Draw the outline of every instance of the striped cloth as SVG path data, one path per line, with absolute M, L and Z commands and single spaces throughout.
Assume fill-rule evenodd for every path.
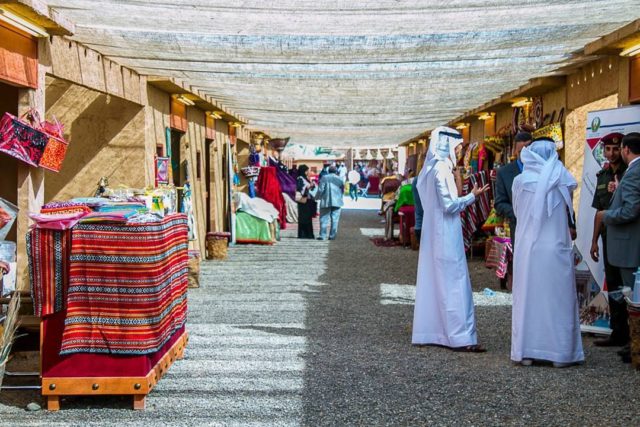
M 30 281 L 34 307 L 34 314 L 40 317 L 50 315 L 65 309 L 66 287 L 68 278 L 69 262 L 68 256 L 71 243 L 71 232 L 67 230 L 61 231 L 57 230 L 34 228 L 27 233 L 26 240 Z
M 158 223 L 138 224 L 79 224 L 73 229 L 66 317 L 60 354 L 85 353 L 101 353 L 134 355 L 149 354 L 157 351 L 186 323 L 187 307 L 187 264 L 188 258 L 187 219 L 184 214 L 169 215 Z

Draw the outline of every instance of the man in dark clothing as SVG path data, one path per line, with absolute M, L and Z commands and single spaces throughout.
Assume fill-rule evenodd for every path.
M 531 134 L 527 132 L 518 132 L 514 139 L 515 146 L 513 151 L 517 159 L 498 169 L 497 175 L 494 206 L 498 214 L 508 221 L 510 228 L 510 236 L 513 243 L 515 238 L 516 220 L 512 204 L 512 187 L 515 177 L 519 175 L 523 169 L 523 165 L 520 159 L 520 153 L 522 149 L 530 144 L 533 138 Z
M 593 260 L 597 262 L 599 258 L 598 238 L 602 235 L 603 249 L 603 261 L 605 269 L 605 278 L 607 286 L 610 312 L 610 324 L 613 333 L 606 339 L 595 341 L 593 345 L 606 347 L 611 346 L 624 346 L 629 338 L 629 331 L 627 309 L 621 294 L 622 280 L 620 270 L 609 263 L 606 239 L 606 227 L 596 221 L 594 224 L 594 228 L 590 253 Z M 602 138 L 604 149 L 604 155 L 608 162 L 604 166 L 597 174 L 597 182 L 592 207 L 598 211 L 607 210 L 610 205 L 613 193 L 613 189 L 610 184 L 620 181 L 627 167 L 621 159 L 620 146 L 623 135 L 619 133 L 613 133 Z
M 520 153 L 522 149 L 530 144 L 533 139 L 531 133 L 522 131 L 517 133 L 514 139 L 515 146 L 513 151 L 517 159 L 498 169 L 495 191 L 494 207 L 497 213 L 501 216 L 509 223 L 512 246 L 515 242 L 516 220 L 512 204 L 512 187 L 515 177 L 519 175 L 523 169 L 523 165 L 520 159 Z M 501 279 L 500 283 L 501 289 L 507 289 L 507 283 L 510 278 L 511 268 L 511 262 L 508 269 L 509 273 L 509 278 Z

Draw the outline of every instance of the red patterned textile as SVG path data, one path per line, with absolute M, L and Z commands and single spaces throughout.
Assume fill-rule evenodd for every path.
M 60 355 L 62 336 L 64 327 L 65 311 L 44 318 L 42 325 L 42 348 L 48 350 L 42 352 L 41 374 L 43 378 L 58 377 L 135 377 L 146 376 L 177 340 L 185 331 L 184 327 L 177 331 L 158 352 L 140 355 L 101 354 L 89 353 L 78 353 L 66 355 Z
M 34 308 L 34 315 L 39 316 L 46 316 L 63 310 L 65 306 L 69 268 L 69 251 L 71 244 L 71 230 L 60 231 L 56 230 L 35 228 L 28 232 L 26 240 L 30 279 Z
M 280 184 L 277 178 L 277 174 L 276 167 L 271 166 L 261 168 L 256 187 L 258 192 L 259 197 L 271 203 L 279 211 L 279 222 L 281 230 L 286 229 L 286 204 L 282 192 Z
M 187 269 L 188 254 L 187 219 L 184 214 L 168 215 L 160 223 L 136 224 L 78 224 L 73 228 L 66 316 L 60 354 L 85 353 L 101 353 L 134 355 L 151 354 L 161 349 L 186 322 L 187 308 Z

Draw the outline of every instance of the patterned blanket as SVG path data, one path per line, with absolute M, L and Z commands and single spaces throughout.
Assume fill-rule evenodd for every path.
M 34 306 L 34 314 L 39 317 L 50 315 L 65 309 L 69 264 L 69 252 L 71 244 L 71 230 L 62 231 L 36 228 L 29 231 L 26 238 L 30 280 Z
M 185 322 L 187 313 L 187 218 L 184 214 L 168 215 L 160 223 L 136 224 L 79 224 L 73 228 L 67 297 L 67 313 L 60 354 L 83 353 L 101 353 L 135 355 L 148 354 L 158 351 Z

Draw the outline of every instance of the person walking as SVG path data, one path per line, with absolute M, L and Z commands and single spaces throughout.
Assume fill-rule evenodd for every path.
M 358 198 L 358 184 L 361 178 L 360 173 L 355 169 L 348 172 L 349 190 L 350 199 L 357 202 Z
M 559 160 L 554 141 L 547 138 L 540 138 L 522 150 L 523 172 L 513 180 L 513 206 L 518 225 L 516 237 L 517 244 L 514 249 L 511 360 L 528 367 L 536 360 L 551 361 L 554 367 L 565 367 L 584 361 L 575 281 L 574 260 L 567 208 L 573 215 L 572 194 L 578 183 Z
M 594 341 L 594 345 L 603 347 L 620 346 L 626 345 L 629 339 L 629 332 L 627 308 L 621 293 L 622 285 L 622 280 L 619 269 L 610 264 L 608 258 L 608 250 L 606 234 L 606 227 L 600 222 L 596 221 L 594 216 L 594 227 L 590 255 L 595 262 L 599 262 L 600 252 L 598 240 L 602 236 L 602 247 L 603 259 L 608 295 L 610 317 L 611 335 L 604 339 Z M 608 161 L 595 177 L 597 181 L 592 206 L 597 211 L 609 209 L 613 193 L 612 185 L 621 180 L 627 166 L 621 159 L 621 141 L 624 134 L 614 133 L 601 138 L 604 149 L 604 156 Z
M 459 198 L 453 170 L 457 161 L 457 156 L 461 150 L 462 137 L 456 130 L 445 127 L 438 127 L 432 132 L 427 160 L 418 178 L 417 186 L 421 200 L 430 202 L 423 206 L 424 213 L 420 247 L 412 337 L 412 344 L 417 345 L 432 344 L 446 346 L 456 351 L 475 352 L 485 352 L 484 348 L 478 344 L 472 293 L 463 241 L 460 212 L 475 202 L 476 198 L 488 190 L 488 185 L 481 188 L 474 186 L 470 194 Z
M 315 193 L 317 189 L 315 183 L 308 178 L 309 170 L 308 166 L 303 164 L 298 167 L 298 174 L 296 188 L 296 201 L 298 205 L 298 238 L 305 239 L 315 239 L 313 228 L 312 220 L 317 211 L 317 204 L 314 198 Z
M 615 188 L 611 203 L 608 209 L 598 211 L 596 215 L 596 223 L 602 222 L 607 228 L 607 256 L 610 264 L 618 268 L 620 272 L 623 286 L 633 288 L 635 282 L 634 273 L 640 265 L 640 133 L 634 132 L 623 137 L 621 155 L 628 168 L 617 186 L 613 183 Z M 625 350 L 621 355 L 623 362 L 630 363 L 631 359 L 630 350 Z
M 320 203 L 320 233 L 318 240 L 327 240 L 327 229 L 330 224 L 329 240 L 334 240 L 337 233 L 341 209 L 343 205 L 344 184 L 338 175 L 337 167 L 331 166 L 328 170 L 328 174 L 321 179 L 318 188 L 316 198 Z

